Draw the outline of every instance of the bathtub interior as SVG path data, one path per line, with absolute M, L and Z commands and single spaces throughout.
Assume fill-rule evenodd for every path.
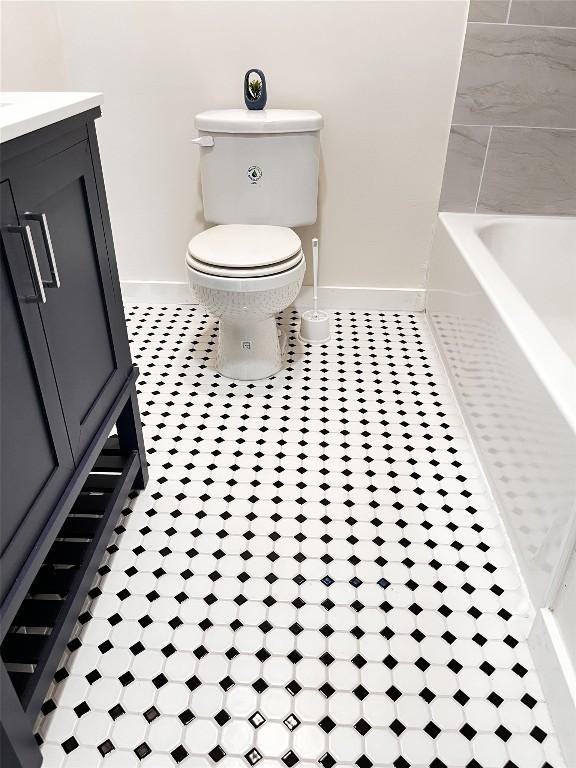
M 539 317 L 566 354 L 576 364 L 576 218 L 556 218 L 544 219 L 540 217 L 532 219 L 526 217 L 519 221 L 496 221 L 478 228 L 478 237 L 487 248 L 505 273 Z

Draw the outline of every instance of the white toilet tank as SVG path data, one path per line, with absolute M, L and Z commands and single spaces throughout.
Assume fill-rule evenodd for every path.
M 268 224 L 291 227 L 313 224 L 316 220 L 320 144 L 319 133 L 323 125 L 323 117 L 313 110 L 291 110 L 269 109 L 258 111 L 232 109 L 207 111 L 196 115 L 195 124 L 201 137 L 212 137 L 202 141 L 200 162 L 204 217 L 209 222 L 219 224 Z

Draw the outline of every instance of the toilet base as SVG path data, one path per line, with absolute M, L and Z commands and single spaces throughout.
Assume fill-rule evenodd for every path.
M 220 374 L 228 378 L 239 380 L 256 380 L 270 377 L 279 371 L 282 367 L 282 352 L 277 324 L 274 316 L 257 321 L 233 320 L 223 318 L 219 319 L 219 333 L 217 359 L 217 369 Z

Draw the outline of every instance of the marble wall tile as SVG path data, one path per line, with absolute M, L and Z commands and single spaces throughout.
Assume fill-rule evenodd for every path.
M 468 23 L 453 119 L 458 124 L 507 125 L 511 126 L 524 125 L 563 128 L 576 128 L 576 29 Z
M 540 214 L 567 214 L 576 215 L 576 131 L 530 128 L 496 128 L 492 130 L 489 150 L 485 165 L 477 212 Z
M 490 130 L 489 126 L 452 126 L 450 134 L 441 195 L 440 210 L 444 210 L 464 212 L 473 212 L 475 209 Z
M 470 0 L 468 20 L 472 22 L 494 22 L 505 23 L 507 19 L 510 0 Z
M 576 27 L 576 0 L 512 0 L 509 22 L 515 24 L 549 25 L 556 26 Z

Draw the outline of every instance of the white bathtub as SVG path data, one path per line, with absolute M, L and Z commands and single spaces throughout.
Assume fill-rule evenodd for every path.
M 576 755 L 576 635 L 576 381 L 576 218 L 483 215 L 443 213 L 439 217 L 432 248 L 426 304 L 429 320 L 513 546 L 534 608 L 535 619 L 529 641 L 565 755 Z
M 544 605 L 576 510 L 576 218 L 497 216 L 441 213 L 432 249 L 427 298 L 427 312 L 511 538 L 535 608 Z

